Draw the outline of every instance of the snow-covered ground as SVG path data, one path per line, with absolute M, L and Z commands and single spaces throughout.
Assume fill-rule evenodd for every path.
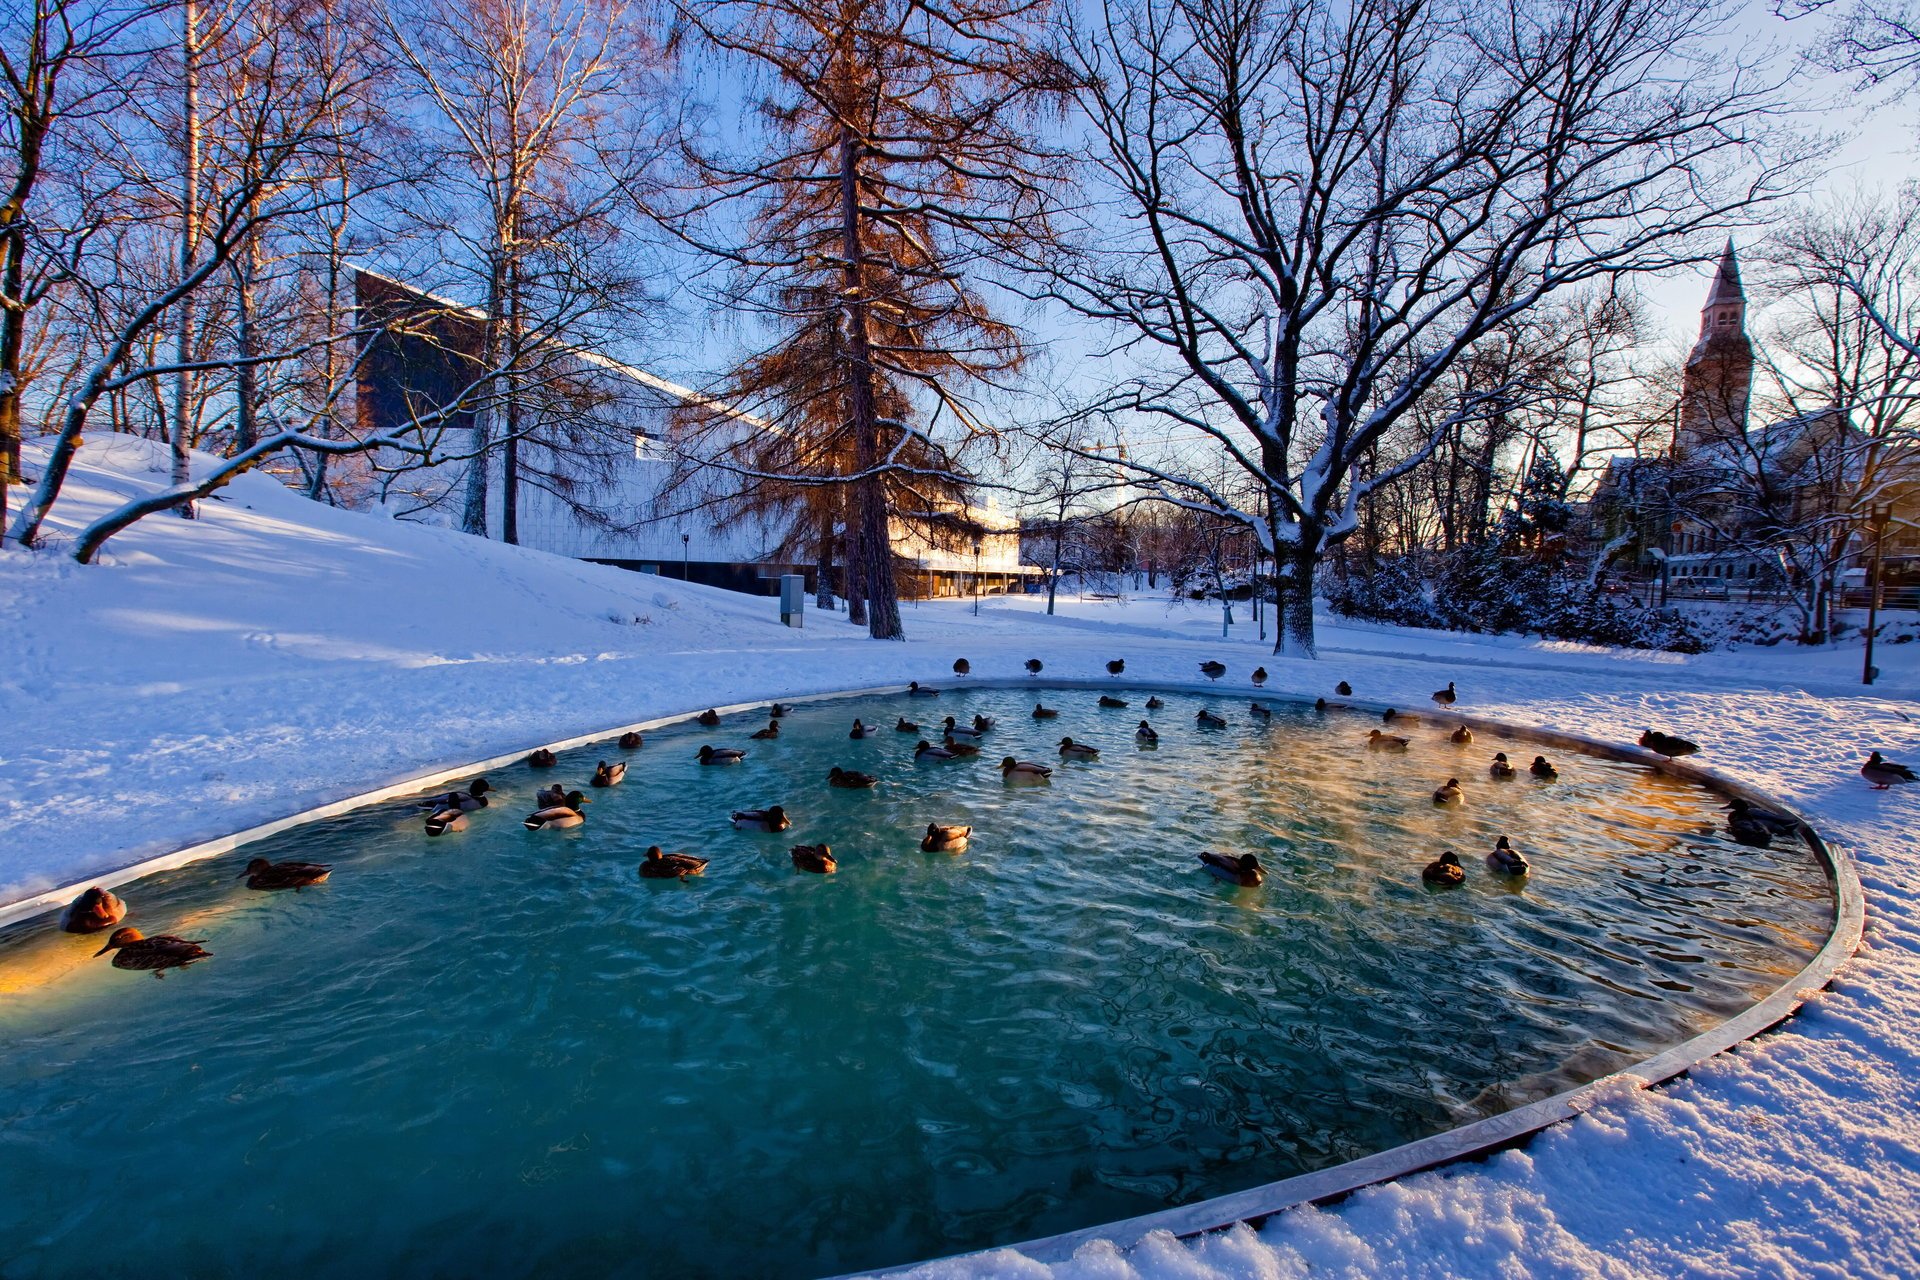
M 1191 680 L 1201 659 L 1227 661 L 1233 686 L 1264 664 L 1272 691 L 1322 694 L 1345 678 L 1362 698 L 1416 707 L 1450 678 L 1473 713 L 1629 742 L 1650 724 L 1704 741 L 1702 763 L 1779 795 L 1855 856 L 1869 899 L 1867 943 L 1839 981 L 1784 1028 L 1655 1092 L 1622 1088 L 1609 1103 L 1489 1161 L 1429 1173 L 1192 1244 L 1155 1239 L 1126 1255 L 1097 1244 L 1052 1269 L 1005 1252 L 928 1267 L 927 1275 L 1122 1277 L 1481 1275 L 1920 1276 L 1920 855 L 1911 842 L 1920 789 L 1870 792 L 1854 770 L 1869 749 L 1920 757 L 1920 645 L 1883 646 L 1877 687 L 1859 686 L 1859 649 L 1745 651 L 1688 657 L 1328 623 L 1320 662 L 1273 659 L 1238 605 L 1233 637 L 1222 641 L 1217 605 L 1064 599 L 1052 618 L 1035 597 L 907 606 L 908 643 L 870 643 L 837 615 L 810 613 L 804 631 L 780 627 L 774 602 L 576 563 L 431 528 L 315 506 L 264 477 L 243 477 L 191 523 L 155 516 L 116 539 L 100 567 L 75 566 L 58 543 L 111 501 L 164 480 L 164 459 L 142 441 L 101 437 L 84 450 L 41 555 L 0 554 L 0 903 L 430 770 L 647 718 L 733 702 L 948 675 L 953 658 L 969 657 L 978 676 L 1019 676 L 1026 658 L 1043 658 L 1048 676 L 1094 677 L 1116 656 L 1141 680 Z

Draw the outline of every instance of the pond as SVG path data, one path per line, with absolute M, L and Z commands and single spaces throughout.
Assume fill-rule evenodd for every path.
M 1528 778 L 1534 747 L 1491 739 L 1459 746 L 1430 718 L 1404 755 L 1367 751 L 1374 716 L 1273 703 L 1270 721 L 1228 693 L 1148 693 L 1033 687 L 815 701 L 795 709 L 775 741 L 749 741 L 761 715 L 661 729 L 630 753 L 609 743 L 563 754 L 556 769 L 494 769 L 492 802 L 462 831 L 427 839 L 417 802 L 385 802 L 126 886 L 130 926 L 206 940 L 212 958 L 159 980 L 91 958 L 105 938 L 59 935 L 48 917 L 0 932 L 0 1214 L 9 1278 L 96 1270 L 103 1249 L 145 1271 L 203 1276 L 518 1273 L 807 1277 L 1046 1235 L 1228 1192 L 1382 1150 L 1598 1077 L 1725 1020 L 1797 972 L 1823 941 L 1832 906 L 1823 871 L 1798 839 L 1755 850 L 1730 842 L 1716 794 L 1633 764 L 1550 750 L 1559 781 Z M 917 764 L 898 716 L 935 728 L 944 715 L 997 717 L 979 759 Z M 235 877 L 254 856 L 333 863 L 329 882 L 297 892 L 255 893 Z M 525 830 L 535 788 L 557 781 L 589 791 L 585 824 L 570 830 Z M 636 866 L 651 844 L 712 859 L 702 877 L 643 881 Z M 1204 874 L 1197 852 L 1256 852 L 1267 881 L 1245 890 Z M 782 835 L 733 830 L 731 811 L 780 803 L 795 820 Z M 1492 875 L 1483 857 L 1504 833 L 1533 863 L 1524 879 Z M 966 853 L 921 853 L 928 822 L 975 827 Z M 996 762 L 1008 754 L 1054 767 L 1046 786 L 1006 786 Z M 1466 883 L 1434 890 L 1420 872 L 1444 848 L 1460 853 Z M 825 841 L 839 862 L 832 876 L 796 871 L 788 848 Z M 878 774 L 874 790 L 829 788 L 833 765 Z M 601 759 L 630 763 L 622 786 L 585 787 Z M 703 768 L 700 745 L 747 748 L 743 764 Z M 1056 746 L 1065 735 L 1101 748 L 1098 760 L 1062 762 Z M 1458 776 L 1466 803 L 1437 808 L 1432 790 Z M 1486 764 L 1504 748 L 1523 771 L 1495 783 Z M 1133 738 L 1142 717 L 1162 735 L 1150 750 Z M 850 741 L 856 715 L 884 732 Z

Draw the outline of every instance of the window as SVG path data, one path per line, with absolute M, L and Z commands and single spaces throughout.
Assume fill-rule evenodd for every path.
M 667 461 L 670 457 L 670 449 L 665 440 L 657 434 L 636 428 L 632 431 L 634 456 L 637 461 L 652 462 Z
M 1720 327 L 1727 327 L 1735 323 L 1736 314 L 1731 310 L 1719 313 L 1717 322 Z

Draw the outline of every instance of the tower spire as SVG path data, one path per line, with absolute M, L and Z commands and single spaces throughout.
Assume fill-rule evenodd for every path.
M 1739 272 L 1734 242 L 1730 237 L 1722 254 L 1706 303 L 1707 308 L 1722 304 L 1744 304 L 1744 292 Z

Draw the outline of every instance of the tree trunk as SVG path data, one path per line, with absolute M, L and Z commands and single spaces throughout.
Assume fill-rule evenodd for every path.
M 502 540 L 509 544 L 518 544 L 518 453 L 521 424 L 519 386 L 521 350 L 520 283 L 517 260 L 510 258 L 507 265 L 506 314 L 507 364 L 505 415 L 506 433 L 503 452 L 502 515 Z
M 834 566 L 834 519 L 831 505 L 823 505 L 819 515 L 819 526 L 817 536 L 817 567 L 816 608 L 824 611 L 834 609 L 834 596 L 832 577 Z
M 1314 578 L 1318 560 L 1317 537 L 1311 537 L 1305 529 L 1292 530 L 1298 540 L 1291 543 L 1277 540 L 1275 595 L 1276 633 L 1274 653 L 1281 656 L 1318 658 L 1313 618 Z
M 183 167 L 179 265 L 183 279 L 192 269 L 198 250 L 198 190 L 201 144 L 198 93 L 199 59 L 199 10 L 197 0 L 185 0 L 183 7 Z M 176 374 L 170 427 L 171 485 L 177 487 L 190 485 L 190 427 L 193 377 L 184 367 Z M 181 366 L 190 363 L 193 355 L 193 317 L 192 295 L 184 295 L 177 304 L 176 359 Z M 196 513 L 192 500 L 183 500 L 175 509 L 182 518 L 193 519 Z
M 8 519 L 8 486 L 22 482 L 19 463 L 22 440 L 21 403 L 23 388 L 22 360 L 28 303 L 25 294 L 25 260 L 27 252 L 26 202 L 37 177 L 47 124 L 41 113 L 23 109 L 19 113 L 15 181 L 0 212 L 0 299 L 5 305 L 0 308 L 0 534 L 4 533 Z
M 235 291 L 236 311 L 236 343 L 242 362 L 236 369 L 235 406 L 235 426 L 232 453 L 241 453 L 253 447 L 259 437 L 257 419 L 259 376 L 257 367 L 251 361 L 258 353 L 259 339 L 256 319 L 257 285 L 261 257 L 258 237 L 251 237 L 235 259 L 237 286 Z
M 868 301 L 865 294 L 856 165 L 858 144 L 850 133 L 843 133 L 840 149 L 840 167 L 843 269 L 847 292 L 848 366 L 857 471 L 868 472 L 879 463 L 878 425 L 868 325 Z M 883 479 L 878 476 L 866 476 L 854 483 L 854 539 L 861 552 L 867 620 L 870 637 L 878 639 L 905 639 L 893 570 Z
M 496 256 L 490 265 L 488 298 L 481 357 L 484 380 L 481 407 L 475 411 L 462 523 L 463 533 L 487 537 L 488 461 L 492 443 L 492 422 L 498 401 L 497 380 L 492 374 L 499 364 L 501 337 L 500 319 L 504 286 L 504 260 L 496 245 Z

